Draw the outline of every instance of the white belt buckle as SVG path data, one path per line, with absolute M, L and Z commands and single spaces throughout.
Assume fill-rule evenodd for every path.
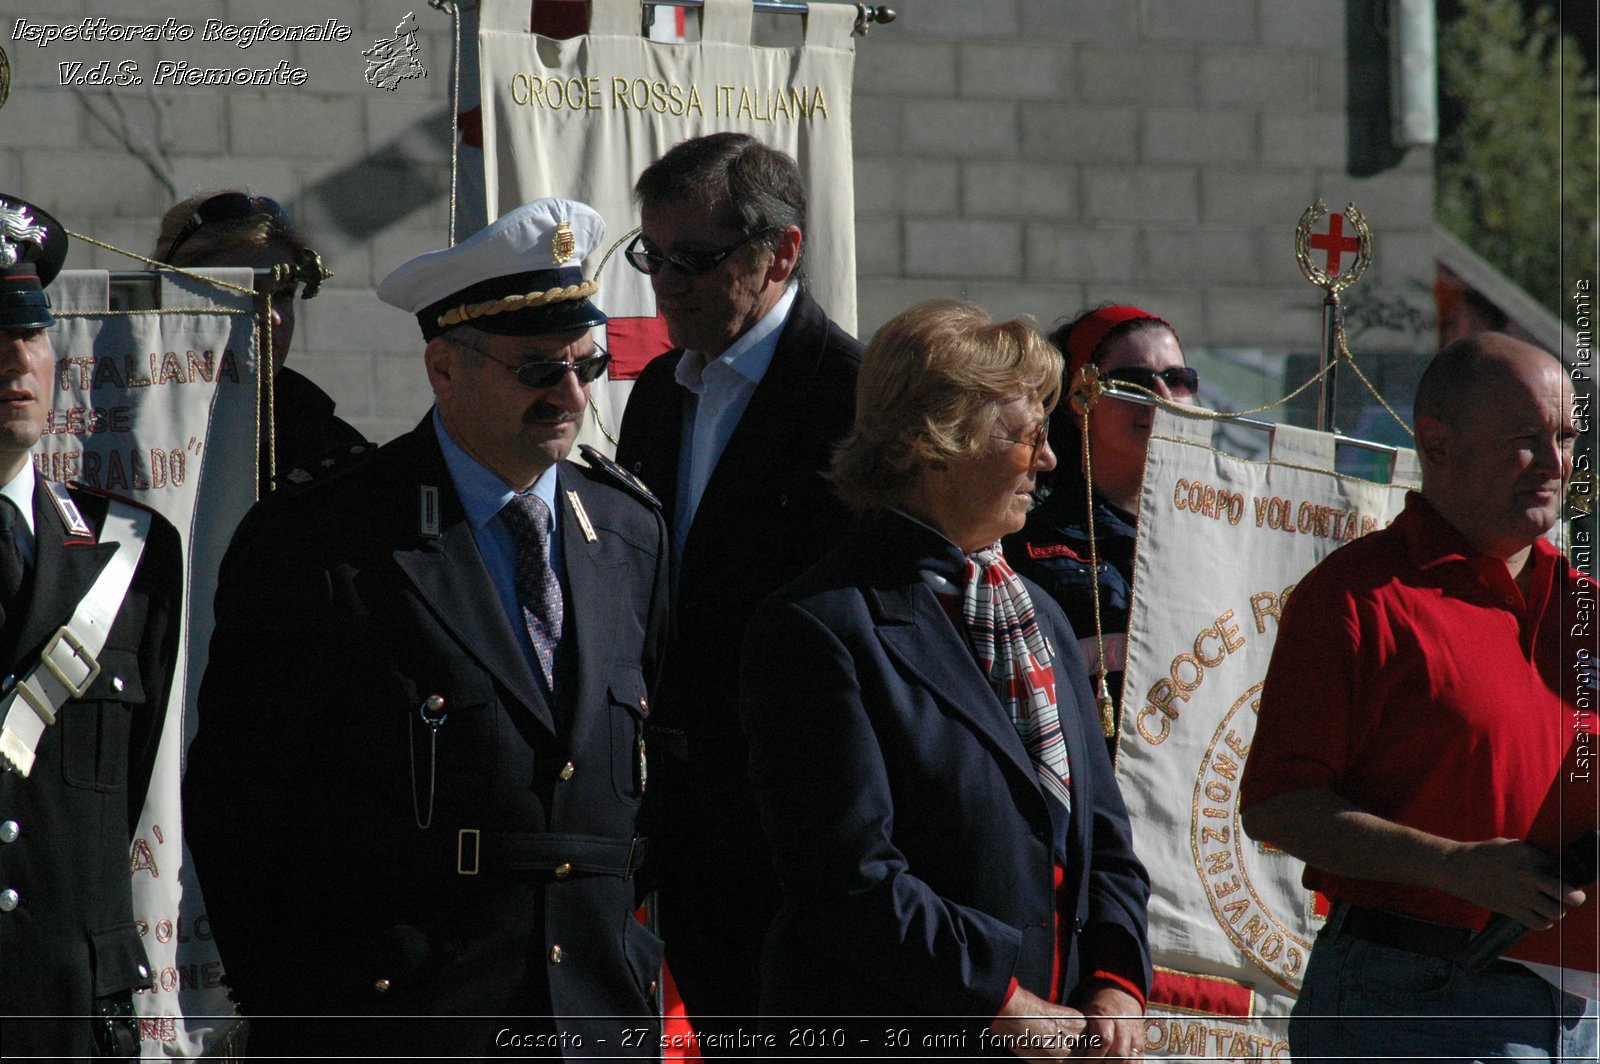
M 41 659 L 41 665 L 59 681 L 73 699 L 81 699 L 100 672 L 101 667 L 95 656 L 66 625 L 57 630 L 45 647 Z M 66 668 L 80 662 L 86 670 L 81 680 L 75 681 L 67 675 Z M 59 663 L 54 653 L 64 642 L 71 652 Z

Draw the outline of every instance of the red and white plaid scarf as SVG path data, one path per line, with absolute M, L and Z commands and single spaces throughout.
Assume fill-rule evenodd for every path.
M 1008 565 L 998 545 L 966 556 L 967 581 L 962 598 L 962 617 L 978 661 L 1011 718 L 1030 755 L 1043 788 L 1070 812 L 1070 768 L 1058 714 L 1052 651 L 1039 628 L 1033 603 L 1021 580 Z

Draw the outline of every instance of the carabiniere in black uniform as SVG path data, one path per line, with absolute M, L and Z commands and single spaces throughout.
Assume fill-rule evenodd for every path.
M 0 574 L 0 928 L 0 1053 L 12 1058 L 64 1059 L 138 1055 L 132 995 L 154 983 L 133 917 L 129 849 L 143 805 L 167 706 L 181 626 L 183 571 L 179 534 L 166 520 L 127 500 L 42 480 L 28 464 L 54 393 L 55 354 L 45 330 L 54 320 L 44 291 L 67 255 L 65 230 L 50 215 L 10 195 L 0 194 L 0 391 L 7 401 L 0 450 L 1 511 Z M 64 681 L 39 664 L 46 655 Z

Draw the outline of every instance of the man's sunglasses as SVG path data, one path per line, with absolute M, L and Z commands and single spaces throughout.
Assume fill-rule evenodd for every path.
M 284 208 L 273 199 L 266 197 L 252 197 L 236 191 L 213 196 L 199 205 L 176 236 L 167 252 L 167 259 L 171 259 L 182 245 L 205 225 L 228 221 L 234 221 L 265 213 L 288 229 L 292 224 Z
M 722 249 L 706 251 L 686 250 L 665 254 L 644 244 L 644 234 L 637 235 L 625 251 L 625 258 L 636 270 L 651 276 L 658 274 L 664 266 L 670 265 L 674 271 L 683 276 L 699 276 L 710 272 L 741 247 L 772 232 L 771 227 L 747 235 L 737 242 Z
M 574 373 L 580 385 L 588 385 L 598 378 L 606 369 L 612 356 L 597 347 L 597 354 L 571 361 L 534 360 L 517 364 L 506 361 L 482 349 L 458 340 L 452 340 L 456 345 L 474 352 L 508 369 L 524 387 L 539 390 L 553 388 L 561 383 L 568 372 Z
M 1199 371 L 1189 367 L 1171 367 L 1158 371 L 1143 367 L 1124 367 L 1104 372 L 1103 377 L 1111 381 L 1131 384 L 1153 392 L 1158 380 L 1166 385 L 1167 391 L 1172 394 L 1197 394 L 1199 385 Z

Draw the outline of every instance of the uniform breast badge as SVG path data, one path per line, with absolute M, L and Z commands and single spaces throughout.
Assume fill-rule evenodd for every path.
M 428 537 L 438 537 L 441 533 L 441 521 L 439 503 L 439 490 L 436 485 L 419 485 L 419 534 Z
M 574 490 L 568 490 L 566 496 L 569 504 L 582 529 L 586 542 L 597 542 L 598 537 L 578 493 Z

